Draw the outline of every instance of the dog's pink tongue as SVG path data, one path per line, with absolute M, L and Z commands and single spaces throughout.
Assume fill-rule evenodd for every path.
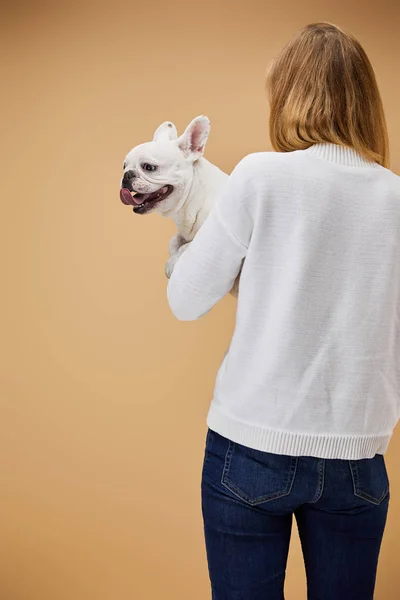
M 121 188 L 123 189 L 120 189 L 120 198 L 123 203 L 127 205 L 130 204 L 132 204 L 132 198 L 131 194 L 129 190 L 125 188 Z
M 131 192 L 126 188 L 122 188 L 120 191 L 120 198 L 123 203 L 127 205 L 140 204 L 141 204 L 141 201 L 137 200 L 135 200 L 135 197 L 131 195 Z

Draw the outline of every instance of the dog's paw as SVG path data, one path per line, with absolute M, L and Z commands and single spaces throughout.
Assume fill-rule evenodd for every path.
M 171 256 L 177 252 L 182 245 L 186 243 L 186 242 L 185 238 L 180 234 L 178 233 L 172 237 L 169 243 L 169 250 L 170 256 Z
M 183 253 L 189 246 L 191 242 L 187 242 L 185 241 L 180 247 L 177 252 L 171 255 L 167 262 L 165 266 L 165 273 L 168 280 L 171 276 L 176 263 L 179 258 Z

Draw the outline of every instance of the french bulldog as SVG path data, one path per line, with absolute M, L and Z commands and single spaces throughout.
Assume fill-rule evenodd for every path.
M 125 157 L 123 168 L 123 175 L 120 185 L 120 199 L 126 205 L 132 206 L 135 214 L 142 215 L 158 212 L 161 216 L 172 218 L 177 225 L 177 232 L 169 242 L 170 257 L 165 266 L 165 275 L 170 278 L 175 264 L 179 257 L 186 249 L 204 222 L 228 178 L 226 173 L 203 157 L 210 130 L 210 120 L 202 115 L 193 119 L 179 138 L 175 125 L 169 121 L 164 122 L 156 129 L 152 141 L 140 144 L 132 148 Z M 237 298 L 239 275 L 230 293 Z

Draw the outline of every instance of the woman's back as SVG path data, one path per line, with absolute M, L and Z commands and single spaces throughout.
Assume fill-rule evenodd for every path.
M 247 156 L 237 167 L 235 197 L 219 203 L 220 217 L 237 240 L 247 247 L 240 283 L 236 326 L 232 341 L 220 369 L 207 421 L 209 427 L 247 446 L 270 452 L 337 458 L 361 458 L 385 451 L 393 429 L 399 417 L 400 359 L 400 328 L 398 314 L 400 307 L 400 177 L 374 162 L 368 161 L 353 150 L 330 144 L 316 144 L 310 148 L 289 153 L 264 152 Z

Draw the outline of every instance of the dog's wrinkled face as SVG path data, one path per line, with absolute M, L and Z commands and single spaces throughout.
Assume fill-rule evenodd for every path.
M 185 172 L 182 172 L 182 156 L 177 146 L 169 142 L 158 142 L 152 141 L 133 148 L 126 157 L 124 165 L 124 173 L 121 185 L 121 199 L 124 203 L 133 205 L 134 212 L 138 214 L 145 214 L 157 209 L 161 211 L 168 210 L 182 193 L 185 183 Z
M 160 125 L 154 135 L 153 141 L 141 144 L 133 148 L 127 155 L 124 162 L 124 173 L 121 182 L 120 199 L 125 204 L 133 206 L 133 211 L 137 214 L 147 214 L 154 211 L 165 213 L 178 210 L 185 200 L 193 178 L 193 164 L 203 154 L 209 131 L 209 121 L 205 116 L 199 116 L 191 122 L 182 136 L 178 138 L 175 126 L 170 122 L 166 122 Z

